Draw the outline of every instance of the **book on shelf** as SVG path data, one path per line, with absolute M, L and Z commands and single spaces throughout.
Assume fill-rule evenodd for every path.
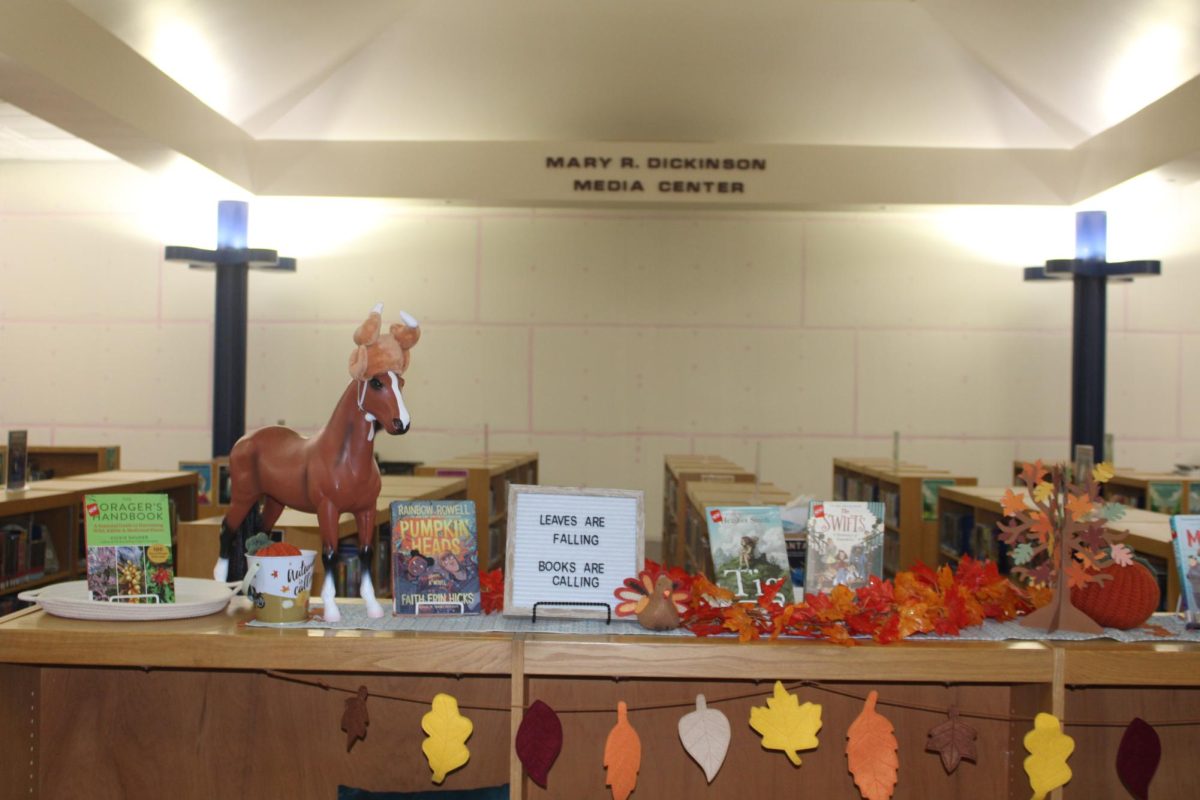
M 732 591 L 737 602 L 755 602 L 772 583 L 784 582 L 784 588 L 775 598 L 781 606 L 795 599 L 795 591 L 787 591 L 791 584 L 791 566 L 782 526 L 779 506 L 715 506 L 705 508 L 707 534 L 716 585 Z
M 866 585 L 872 575 L 882 578 L 884 545 L 883 506 L 877 502 L 815 502 L 811 504 L 808 528 L 808 563 L 806 571 L 806 593 L 828 592 L 840 584 L 855 589 Z
M 1184 606 L 1187 610 L 1187 623 L 1189 627 L 1200 627 L 1200 513 L 1187 515 L 1173 515 L 1170 522 L 1172 542 L 1180 585 L 1180 596 Z
M 24 489 L 28 475 L 28 438 L 26 430 L 12 430 L 8 432 L 7 449 L 6 483 L 8 490 L 13 491 Z
M 1167 481 L 1163 482 L 1155 481 L 1148 483 L 1146 505 L 1148 510 L 1158 513 L 1177 515 L 1182 512 L 1183 494 L 1183 483 Z
M 474 501 L 452 500 L 394 501 L 391 505 L 393 597 L 394 613 L 404 615 L 450 614 L 478 614 L 481 606 L 476 530 L 476 512 Z
M 927 521 L 933 521 L 937 519 L 937 511 L 939 491 L 943 486 L 955 486 L 957 482 L 953 479 L 922 479 L 921 484 L 922 506 L 923 519 Z

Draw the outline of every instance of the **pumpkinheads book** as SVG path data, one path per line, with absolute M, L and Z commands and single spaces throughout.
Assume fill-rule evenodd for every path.
M 97 494 L 84 496 L 87 584 L 92 600 L 134 603 L 175 603 L 174 571 L 171 532 L 171 510 L 169 498 L 162 494 Z
M 482 606 L 477 553 L 476 511 L 473 501 L 433 500 L 429 501 L 394 501 L 391 505 L 392 574 L 394 613 L 399 615 L 478 614 Z
M 884 511 L 883 504 L 876 502 L 813 502 L 810 507 L 805 593 L 812 594 L 831 591 L 836 585 L 844 585 L 852 589 L 866 586 L 871 575 L 882 577 L 884 533 L 883 517 Z

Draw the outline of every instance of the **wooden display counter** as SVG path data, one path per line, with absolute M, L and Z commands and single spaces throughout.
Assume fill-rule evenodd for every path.
M 963 553 L 979 559 L 986 558 L 997 562 L 1003 570 L 1007 569 L 1007 556 L 996 535 L 996 526 L 1004 517 L 1000 500 L 1010 488 L 1016 493 L 1024 496 L 1031 507 L 1027 489 L 1019 487 L 995 487 L 955 486 L 942 488 L 939 493 L 940 547 L 941 562 L 955 563 Z M 1106 526 L 1112 531 L 1126 534 L 1125 544 L 1148 563 L 1159 582 L 1162 593 L 1161 610 L 1175 609 L 1179 595 L 1179 580 L 1171 538 L 1170 516 L 1134 508 L 1127 508 L 1124 518 Z
M 287 797 L 329 800 L 339 783 L 379 790 L 432 790 L 421 747 L 420 719 L 435 692 L 451 693 L 474 724 L 469 764 L 447 777 L 443 790 L 511 783 L 513 798 L 608 799 L 601 754 L 619 700 L 626 700 L 644 752 L 634 798 L 716 798 L 788 795 L 859 798 L 845 765 L 845 733 L 871 688 L 880 691 L 880 712 L 895 726 L 901 765 L 895 798 L 1029 798 L 1021 741 L 1037 711 L 1056 713 L 1076 742 L 1065 798 L 1117 797 L 1113 763 L 1124 725 L 1137 715 L 1157 725 L 1164 757 L 1151 786 L 1155 797 L 1191 797 L 1193 753 L 1200 744 L 1200 645 L 1156 644 L 920 641 L 846 648 L 819 642 L 756 642 L 641 636 L 631 624 L 615 624 L 613 635 L 473 634 L 257 629 L 238 626 L 241 612 L 229 611 L 191 620 L 128 623 L 62 620 L 31 609 L 0 619 L 0 786 L 13 797 Z M 798 769 L 779 753 L 765 750 L 747 724 L 750 707 L 764 705 L 775 680 L 823 708 L 819 748 L 804 752 Z M 521 710 L 539 698 L 557 710 L 563 725 L 563 751 L 550 774 L 548 792 L 524 779 L 512 749 Z M 701 693 L 730 719 L 734 739 L 724 766 L 711 785 L 678 744 L 677 723 Z M 979 759 L 946 776 L 936 755 L 924 752 L 927 731 L 954 705 L 977 730 Z M 368 736 L 349 752 L 339 724 L 347 695 L 287 678 L 370 691 Z
M 538 485 L 538 454 L 534 452 L 490 452 L 465 455 L 460 457 L 423 464 L 415 469 L 416 476 L 462 477 L 466 480 L 467 498 L 476 504 L 478 556 L 481 571 L 504 566 L 506 549 L 508 486 L 512 484 Z

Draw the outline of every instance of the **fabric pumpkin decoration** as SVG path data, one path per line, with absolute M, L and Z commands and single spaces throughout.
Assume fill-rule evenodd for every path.
M 1085 586 L 1071 589 L 1071 602 L 1101 626 L 1124 630 L 1138 627 L 1144 624 L 1159 606 L 1160 590 L 1154 574 L 1142 563 L 1136 561 L 1126 566 L 1113 564 L 1099 571 L 1112 576 L 1111 580 L 1101 583 L 1090 583 Z

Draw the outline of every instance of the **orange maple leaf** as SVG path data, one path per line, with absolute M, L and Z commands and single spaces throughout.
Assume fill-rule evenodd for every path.
M 1090 498 L 1085 495 L 1076 495 L 1072 494 L 1067 500 L 1067 509 L 1071 514 L 1074 521 L 1078 522 L 1082 520 L 1093 511 L 1094 505 Z
M 1089 575 L 1081 564 L 1073 560 L 1067 567 L 1069 588 L 1081 588 L 1089 582 Z
M 875 710 L 878 693 L 873 689 L 867 697 L 863 710 L 848 728 L 846 751 L 849 769 L 864 800 L 887 800 L 892 796 L 897 780 L 899 763 L 893 725 Z
M 1016 494 L 1010 487 L 1005 493 L 1001 500 L 1003 514 L 1006 516 L 1014 516 L 1027 510 L 1024 496 Z
M 1031 515 L 1031 531 L 1037 535 L 1040 542 L 1044 543 L 1053 535 L 1054 531 L 1053 523 L 1048 516 L 1039 512 L 1033 512 Z
M 1035 485 L 1041 481 L 1046 472 L 1042 461 L 1039 459 L 1032 463 L 1027 462 L 1023 464 L 1023 468 L 1021 474 L 1021 478 L 1029 485 Z

